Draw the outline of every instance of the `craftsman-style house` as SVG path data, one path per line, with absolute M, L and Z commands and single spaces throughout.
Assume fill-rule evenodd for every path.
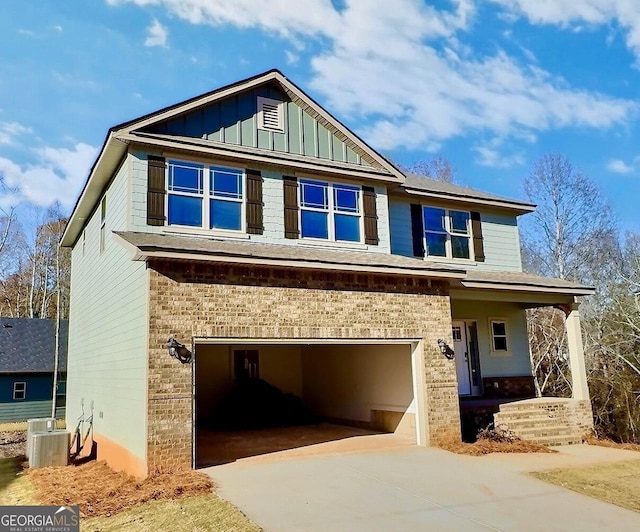
M 423 446 L 461 435 L 461 420 L 473 407 L 500 409 L 499 420 L 524 436 L 554 443 L 578 439 L 592 424 L 576 298 L 591 289 L 560 280 L 522 274 L 517 218 L 534 210 L 534 205 L 406 174 L 364 142 L 275 69 L 111 128 L 63 235 L 62 245 L 72 248 L 67 417 L 71 425 L 84 413 L 92 416 L 98 455 L 115 467 L 142 476 L 156 469 L 193 467 L 202 462 L 198 445 L 200 434 L 216 425 L 216 416 L 234 388 L 258 380 L 296 398 L 319 419 L 395 432 Z M 524 310 L 542 305 L 565 310 L 574 399 L 516 401 L 535 397 Z M 554 426 L 523 429 L 517 415 L 526 408 L 540 411 Z

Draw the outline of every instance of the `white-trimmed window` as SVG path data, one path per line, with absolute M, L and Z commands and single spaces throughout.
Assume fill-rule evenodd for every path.
M 176 226 L 237 231 L 244 231 L 244 172 L 240 169 L 206 165 L 174 160 L 170 160 L 167 169 L 167 218 L 169 226 Z
M 300 184 L 300 229 L 302 238 L 307 238 L 358 243 L 362 242 L 362 195 L 360 186 L 301 179 Z
M 425 247 L 425 257 L 440 257 L 452 259 L 470 259 L 472 255 L 472 240 L 470 212 L 466 211 L 451 210 L 437 207 L 423 206 L 423 220 Z
M 284 102 L 264 97 L 257 97 L 257 105 L 258 127 L 260 129 L 282 132 L 284 131 Z
M 509 347 L 507 320 L 496 318 L 489 320 L 491 339 L 491 344 L 492 352 L 497 353 L 508 353 Z
M 26 396 L 26 382 L 22 381 L 14 382 L 13 389 L 13 400 L 25 400 Z

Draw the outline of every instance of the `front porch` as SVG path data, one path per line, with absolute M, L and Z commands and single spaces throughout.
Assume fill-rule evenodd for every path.
M 578 305 L 575 295 L 587 293 L 590 289 L 559 281 L 562 286 L 535 286 L 539 279 L 523 274 L 511 274 L 514 278 L 510 281 L 490 279 L 465 281 L 451 291 L 453 349 L 456 365 L 463 441 L 474 441 L 479 430 L 495 425 L 515 433 L 523 439 L 551 445 L 578 443 L 593 426 L 592 413 L 587 384 Z M 534 380 L 527 326 L 526 310 L 535 307 L 552 307 L 564 311 L 567 353 L 572 375 L 572 398 L 539 397 Z

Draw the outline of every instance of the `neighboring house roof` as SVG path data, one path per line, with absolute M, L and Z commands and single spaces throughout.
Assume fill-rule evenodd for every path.
M 512 199 L 480 191 L 470 188 L 448 183 L 413 174 L 407 173 L 405 183 L 399 188 L 408 194 L 428 197 L 434 199 L 451 199 L 460 200 L 470 203 L 477 203 L 485 206 L 490 205 L 515 211 L 521 214 L 534 211 L 536 206 L 530 203 Z
M 346 144 L 373 164 L 381 175 L 377 178 L 400 184 L 405 180 L 403 172 L 387 159 L 372 148 L 318 104 L 314 100 L 277 70 L 271 70 L 255 76 L 226 86 L 125 123 L 112 127 L 108 132 L 100 152 L 92 167 L 82 192 L 77 201 L 61 240 L 61 245 L 71 247 L 77 239 L 86 221 L 101 197 L 110 179 L 127 152 L 129 143 L 136 140 L 133 133 L 154 123 L 163 121 L 186 113 L 246 90 L 268 83 L 278 83 L 290 99 L 319 121 L 322 125 L 335 132 Z
M 191 260 L 207 260 L 221 262 L 244 263 L 279 266 L 292 266 L 304 268 L 368 272 L 459 279 L 465 277 L 465 270 L 460 268 L 441 263 L 431 262 L 420 259 L 382 253 L 351 251 L 299 245 L 295 246 L 211 239 L 186 236 L 132 232 L 115 232 L 133 250 L 135 260 L 145 260 L 149 258 L 161 258 Z
M 2 318 L 0 320 L 0 373 L 43 373 L 54 372 L 55 336 L 56 321 L 49 319 L 15 318 Z M 60 327 L 59 371 L 66 372 L 68 337 L 68 320 L 61 320 Z
M 570 281 L 554 278 L 543 277 L 525 273 L 496 271 L 471 270 L 467 274 L 466 278 L 461 281 L 462 285 L 467 288 L 500 289 L 515 291 L 539 291 L 547 293 L 565 294 L 572 295 L 589 295 L 595 292 L 594 288 Z

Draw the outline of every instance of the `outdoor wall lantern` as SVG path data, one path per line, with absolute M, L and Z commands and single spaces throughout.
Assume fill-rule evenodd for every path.
M 186 364 L 191 362 L 192 357 L 192 353 L 187 349 L 185 345 L 180 343 L 174 338 L 170 337 L 167 341 L 165 345 L 169 352 L 170 356 L 179 360 L 182 364 Z
M 446 358 L 450 360 L 453 359 L 455 354 L 453 349 L 447 344 L 445 340 L 441 339 L 438 339 L 438 346 L 441 352 Z

